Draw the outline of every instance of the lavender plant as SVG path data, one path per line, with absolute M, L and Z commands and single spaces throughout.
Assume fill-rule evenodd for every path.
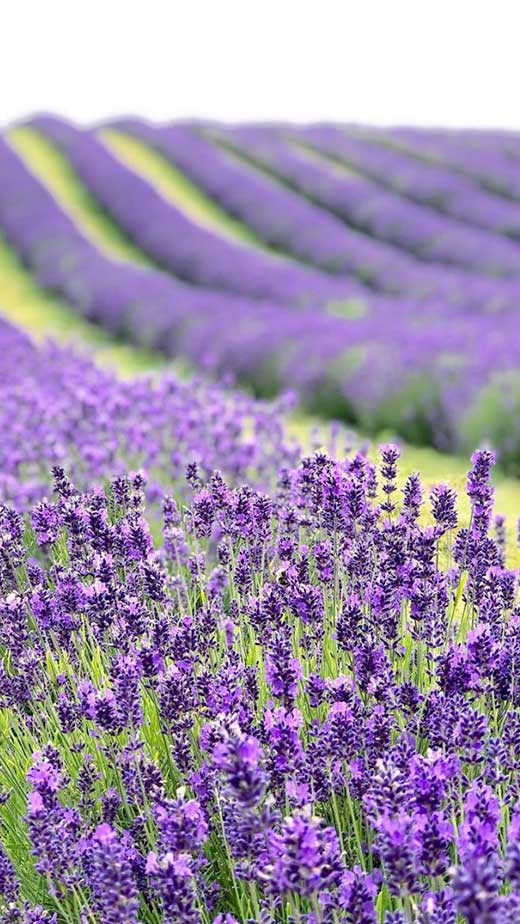
M 419 478 L 411 475 L 401 494 L 395 487 L 400 451 L 390 443 L 382 447 L 379 468 L 361 451 L 336 460 L 321 452 L 283 465 L 269 488 L 230 482 L 218 472 L 189 463 L 182 482 L 163 498 L 163 536 L 154 542 L 146 515 L 144 478 L 122 474 L 80 490 L 61 468 L 54 471 L 54 498 L 36 502 L 27 519 L 6 504 L 1 507 L 1 639 L 0 882 L 2 922 L 49 922 L 53 924 L 289 922 L 372 924 L 517 921 L 520 896 L 517 854 L 518 807 L 517 574 L 508 568 L 502 523 L 493 521 L 492 452 L 475 452 L 467 482 L 471 519 L 458 527 L 456 494 L 443 483 L 433 488 L 429 513 Z

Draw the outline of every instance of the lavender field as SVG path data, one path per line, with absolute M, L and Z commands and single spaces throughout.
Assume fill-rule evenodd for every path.
M 3 130 L 0 148 L 0 924 L 520 924 L 520 330 L 520 134 L 368 127 L 359 125 L 228 124 L 198 121 L 156 124 L 129 116 L 89 128 L 42 114 Z

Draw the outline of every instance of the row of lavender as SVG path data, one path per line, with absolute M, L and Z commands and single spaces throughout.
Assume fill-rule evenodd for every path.
M 481 187 L 474 176 L 466 176 L 447 161 L 443 163 L 412 156 L 404 150 L 398 150 L 390 144 L 378 144 L 375 137 L 384 142 L 385 134 L 370 137 L 370 133 L 355 129 L 347 130 L 329 125 L 308 128 L 296 135 L 300 140 L 342 164 L 352 167 L 386 187 L 419 203 L 431 206 L 454 217 L 492 231 L 518 238 L 518 203 L 502 197 L 497 190 L 492 191 Z M 472 156 L 472 147 L 466 147 L 464 156 L 468 164 Z M 504 173 L 511 170 L 512 165 L 504 165 Z
M 295 387 L 320 412 L 339 414 L 371 430 L 391 425 L 412 440 L 428 440 L 444 448 L 461 448 L 488 437 L 501 451 L 503 461 L 517 464 L 519 435 L 515 424 L 504 425 L 518 401 L 519 343 L 510 334 L 516 323 L 520 278 L 491 279 L 472 271 L 431 266 L 352 231 L 331 214 L 223 150 L 198 126 L 159 129 L 132 122 L 125 127 L 156 145 L 229 211 L 251 226 L 264 242 L 328 269 L 328 275 L 230 242 L 197 226 L 109 152 L 91 132 L 81 132 L 57 119 L 41 118 L 32 122 L 65 151 L 80 175 L 120 224 L 156 261 L 186 282 L 155 269 L 113 261 L 88 241 L 5 141 L 0 147 L 0 227 L 43 286 L 59 292 L 78 309 L 115 332 L 174 355 L 183 355 L 204 368 L 230 371 L 262 390 Z M 274 158 L 281 173 L 293 162 L 288 142 L 254 131 L 267 141 L 255 146 L 255 159 Z M 345 274 L 350 270 L 369 278 L 375 288 L 413 292 L 415 299 L 377 294 Z M 498 245 L 512 272 L 520 244 L 488 234 Z M 233 145 L 249 133 L 220 129 Z M 339 199 L 334 173 L 330 172 L 334 200 Z M 473 228 L 460 225 L 470 241 Z M 279 298 L 266 302 L 269 292 Z
M 503 518 L 493 516 L 492 453 L 476 452 L 468 478 L 469 527 L 459 527 L 456 495 L 446 484 L 433 487 L 428 505 L 417 474 L 397 493 L 398 449 L 387 444 L 379 469 L 360 451 L 336 461 L 322 453 L 296 462 L 285 447 L 276 411 L 202 384 L 198 392 L 173 381 L 119 383 L 73 357 L 64 350 L 41 354 L 13 329 L 1 325 L 2 378 L 13 391 L 14 409 L 46 392 L 47 417 L 34 436 L 35 415 L 7 413 L 3 429 L 15 455 L 39 440 L 38 461 L 54 461 L 54 499 L 36 502 L 28 521 L 7 505 L 0 506 L 0 721 L 0 924 L 239 924 L 516 924 L 520 911 L 520 708 L 517 673 L 519 636 L 518 575 L 507 568 Z M 134 454 L 167 477 L 169 456 L 174 459 L 171 493 L 162 499 L 163 534 L 154 545 L 146 515 L 145 491 L 156 508 L 157 494 L 142 476 L 113 468 Z M 18 462 L 19 497 L 29 502 L 33 488 L 24 493 L 27 459 Z M 247 450 L 244 411 L 256 421 L 257 437 Z M 233 485 L 212 469 L 215 460 L 225 464 Z M 221 419 L 225 403 L 236 428 L 231 432 Z M 83 490 L 67 477 L 72 464 Z M 249 472 L 251 484 L 235 484 Z
M 94 134 L 80 130 L 62 120 L 47 116 L 37 118 L 28 123 L 60 147 L 86 186 L 132 240 L 161 266 L 197 285 L 204 285 L 296 303 L 337 301 L 349 297 L 368 298 L 366 285 L 379 292 L 403 294 L 420 299 L 438 295 L 456 302 L 481 306 L 518 304 L 520 285 L 516 280 L 501 285 L 498 296 L 496 283 L 467 273 L 429 267 L 413 257 L 344 224 L 337 217 L 317 208 L 300 196 L 230 158 L 197 132 L 179 126 L 166 134 L 145 124 L 123 123 L 135 135 L 155 145 L 198 184 L 253 231 L 264 244 L 325 272 L 319 273 L 282 260 L 276 261 L 204 230 L 163 197 L 151 184 L 124 165 Z M 516 247 L 504 242 L 503 272 L 517 271 L 518 255 Z M 473 244 L 473 264 L 482 265 L 482 248 L 464 228 L 461 234 Z M 341 201 L 336 188 L 330 191 L 333 201 Z M 438 235 L 440 218 L 430 233 Z M 453 255 L 449 240 L 445 246 L 446 253 Z
M 445 380 L 443 358 L 446 346 L 440 312 L 435 305 L 430 308 L 431 324 L 426 328 L 412 326 L 416 305 L 402 301 L 399 316 L 383 301 L 373 300 L 366 315 L 348 320 L 311 309 L 298 309 L 188 286 L 157 270 L 111 260 L 86 239 L 49 193 L 36 179 L 5 141 L 0 146 L 0 227 L 42 285 L 59 293 L 84 314 L 115 332 L 173 355 L 185 355 L 197 365 L 210 369 L 229 371 L 271 391 L 284 386 L 294 386 L 319 408 L 371 422 L 371 414 L 379 414 L 381 399 L 415 385 L 415 379 L 429 364 L 433 382 L 436 364 L 439 388 Z M 415 398 L 411 394 L 408 424 L 433 429 L 439 415 L 457 413 L 450 395 L 444 409 L 430 385 Z M 481 337 L 481 327 L 462 314 L 453 330 L 459 350 L 468 339 Z M 459 379 L 459 402 L 471 400 L 470 378 Z M 514 348 L 514 344 L 504 337 L 503 352 Z M 380 371 L 376 381 L 371 373 L 375 365 Z M 404 332 L 405 308 L 409 313 Z
M 516 133 L 502 133 L 496 138 L 494 134 L 482 132 L 470 133 L 445 132 L 432 130 L 396 129 L 377 131 L 359 126 L 352 126 L 348 130 L 361 139 L 380 143 L 386 148 L 395 149 L 429 164 L 446 168 L 476 181 L 483 188 L 513 201 L 520 202 L 520 180 L 518 171 L 520 152 L 520 139 Z
M 329 274 L 233 241 L 203 228 L 160 194 L 154 186 L 124 164 L 91 132 L 80 130 L 61 119 L 42 116 L 27 123 L 43 134 L 62 150 L 84 184 L 128 236 L 156 262 L 178 277 L 196 285 L 237 292 L 247 296 L 269 299 L 298 306 L 339 301 L 368 294 L 363 286 L 344 276 L 338 279 Z M 292 220 L 307 241 L 306 254 L 317 257 L 306 262 L 320 264 L 318 249 L 321 243 L 331 262 L 325 269 L 341 263 L 341 226 L 325 214 L 321 227 L 316 228 L 312 206 L 294 196 L 288 203 L 282 189 L 275 207 L 278 223 Z
M 336 132 L 347 145 L 350 140 L 336 129 L 300 131 L 293 139 L 280 129 L 254 126 L 235 128 L 174 125 L 165 129 L 127 118 L 115 125 L 152 145 L 232 213 L 246 223 L 264 241 L 333 272 L 353 272 L 370 280 L 376 288 L 418 296 L 436 293 L 455 302 L 470 301 L 485 306 L 491 303 L 518 302 L 518 283 L 485 279 L 485 274 L 518 278 L 520 245 L 501 236 L 446 217 L 431 208 L 421 206 L 360 175 L 335 172 L 333 162 L 311 156 L 319 138 L 326 152 L 331 152 L 322 139 Z M 229 154 L 230 147 L 322 207 L 311 210 L 313 232 L 319 235 L 320 246 L 313 249 L 301 241 L 300 216 L 295 205 L 302 200 Z M 491 230 L 520 228 L 520 208 L 491 196 L 491 206 L 478 205 L 488 216 L 506 211 L 510 225 L 497 220 Z M 479 189 L 464 193 L 469 203 L 477 208 Z M 208 135 L 226 144 L 228 151 L 220 149 Z M 456 177 L 448 184 L 447 197 L 451 186 L 459 187 L 461 181 Z M 342 221 L 332 221 L 331 211 Z M 385 271 L 377 273 L 378 263 Z M 355 166 L 364 164 L 361 157 Z
M 29 267 L 42 287 L 58 293 L 80 312 L 114 333 L 173 356 L 184 356 L 203 369 L 230 372 L 272 392 L 283 386 L 293 385 L 312 393 L 327 381 L 329 361 L 364 339 L 360 321 L 347 323 L 343 319 L 320 314 L 309 308 L 294 310 L 281 304 L 190 286 L 158 270 L 111 259 L 86 238 L 49 192 L 34 176 L 6 141 L 0 139 L 0 228 L 25 264 Z

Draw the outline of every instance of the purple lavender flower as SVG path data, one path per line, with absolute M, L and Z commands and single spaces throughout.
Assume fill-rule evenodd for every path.
M 46 501 L 42 501 L 33 509 L 32 516 L 32 525 L 39 543 L 44 546 L 53 544 L 57 540 L 61 524 L 60 519 L 59 512 L 56 506 Z
M 499 894 L 500 883 L 495 862 L 482 857 L 472 860 L 467 866 L 457 868 L 452 881 L 452 885 L 456 910 L 470 924 L 499 924 L 503 920 L 502 913 L 504 905 L 504 900 Z
M 459 829 L 458 846 L 461 859 L 465 863 L 492 856 L 498 845 L 498 839 L 497 828 L 500 817 L 500 806 L 499 801 L 489 786 L 476 783 L 467 793 L 464 805 L 464 819 Z
M 28 797 L 28 807 L 26 819 L 33 855 L 36 859 L 36 870 L 49 878 L 51 894 L 59 894 L 60 890 L 68 888 L 77 878 L 77 857 L 81 827 L 81 817 L 77 809 L 64 807 L 57 797 L 63 782 L 58 755 L 51 749 L 34 755 L 34 762 L 27 776 L 33 787 Z
M 413 473 L 407 477 L 403 491 L 403 504 L 402 509 L 407 522 L 411 525 L 415 524 L 419 516 L 420 510 L 423 500 L 423 493 L 419 473 Z
M 14 902 L 18 899 L 19 884 L 15 869 L 10 859 L 6 853 L 2 845 L 0 845 L 0 893 L 6 902 Z
M 93 906 L 102 924 L 135 924 L 138 920 L 139 903 L 137 889 L 132 870 L 132 865 L 129 858 L 129 847 L 119 840 L 115 831 L 108 824 L 104 823 L 96 828 L 87 848 L 84 861 L 89 888 L 91 892 Z
M 266 782 L 266 776 L 262 766 L 263 753 L 259 741 L 252 736 L 246 736 L 238 729 L 232 729 L 229 733 L 225 733 L 223 739 L 216 744 L 212 752 L 212 762 L 215 768 L 222 773 L 225 783 L 224 792 L 241 804 L 247 807 L 251 807 L 258 804 L 264 793 Z
M 165 924 L 198 924 L 202 919 L 201 912 L 197 906 L 193 862 L 189 854 L 184 853 L 176 854 L 168 852 L 159 858 L 155 852 L 149 852 L 146 863 L 146 873 L 154 889 L 160 900 Z
M 264 874 L 274 892 L 284 895 L 291 893 L 309 897 L 324 890 L 337 888 L 344 870 L 338 839 L 334 829 L 324 825 L 323 820 L 312 815 L 309 811 L 304 809 L 299 813 L 285 818 L 279 833 L 274 831 L 269 835 L 268 854 L 268 866 Z
M 381 473 L 383 479 L 382 490 L 387 497 L 381 507 L 386 513 L 391 514 L 395 509 L 395 505 L 391 499 L 392 494 L 397 490 L 395 482 L 397 474 L 397 463 L 400 456 L 400 451 L 399 447 L 393 444 L 386 444 L 380 448 L 382 458 Z
M 376 879 L 363 871 L 360 867 L 356 865 L 354 869 L 345 871 L 341 879 L 338 903 L 342 909 L 346 924 L 376 924 L 377 919 L 374 901 L 377 890 Z
M 456 508 L 457 496 L 455 491 L 446 484 L 440 484 L 434 486 L 431 491 L 431 497 L 432 513 L 434 520 L 442 533 L 455 528 L 457 524 L 457 513 Z
M 491 507 L 493 502 L 494 490 L 490 482 L 491 467 L 495 464 L 495 454 L 487 450 L 479 450 L 472 455 L 472 468 L 468 474 L 467 485 L 467 493 L 473 505 L 473 529 L 479 537 L 485 536 L 488 530 L 491 516 Z
M 284 706 L 291 708 L 294 704 L 298 688 L 298 682 L 302 677 L 302 668 L 299 659 L 293 656 L 290 634 L 286 630 L 282 629 L 274 634 L 270 638 L 265 668 L 267 680 L 273 695 L 282 702 Z
M 162 797 L 155 802 L 153 808 L 153 815 L 158 827 L 159 835 L 158 843 L 162 852 L 179 852 L 192 853 L 198 851 L 207 837 L 208 826 L 200 805 L 196 800 L 185 798 L 182 790 L 177 793 L 177 799 L 173 800 Z

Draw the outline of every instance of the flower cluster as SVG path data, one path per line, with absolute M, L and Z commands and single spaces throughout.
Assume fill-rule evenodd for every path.
M 0 705 L 8 721 L 0 748 L 0 922 L 53 922 L 111 924 L 209 924 L 234 921 L 372 924 L 515 922 L 520 910 L 520 695 L 516 676 L 520 618 L 516 573 L 508 569 L 503 533 L 494 539 L 492 453 L 476 451 L 466 485 L 471 517 L 459 527 L 455 494 L 443 483 L 432 489 L 429 507 L 416 475 L 397 489 L 398 449 L 386 444 L 378 467 L 359 451 L 338 461 L 319 452 L 283 469 L 268 494 L 189 465 L 186 475 L 192 499 L 181 508 L 171 497 L 164 498 L 164 539 L 153 542 L 143 506 L 142 485 L 120 475 L 103 487 L 81 490 L 61 471 L 55 474 L 55 497 L 34 506 L 29 533 L 20 515 L 5 505 L 1 510 Z

